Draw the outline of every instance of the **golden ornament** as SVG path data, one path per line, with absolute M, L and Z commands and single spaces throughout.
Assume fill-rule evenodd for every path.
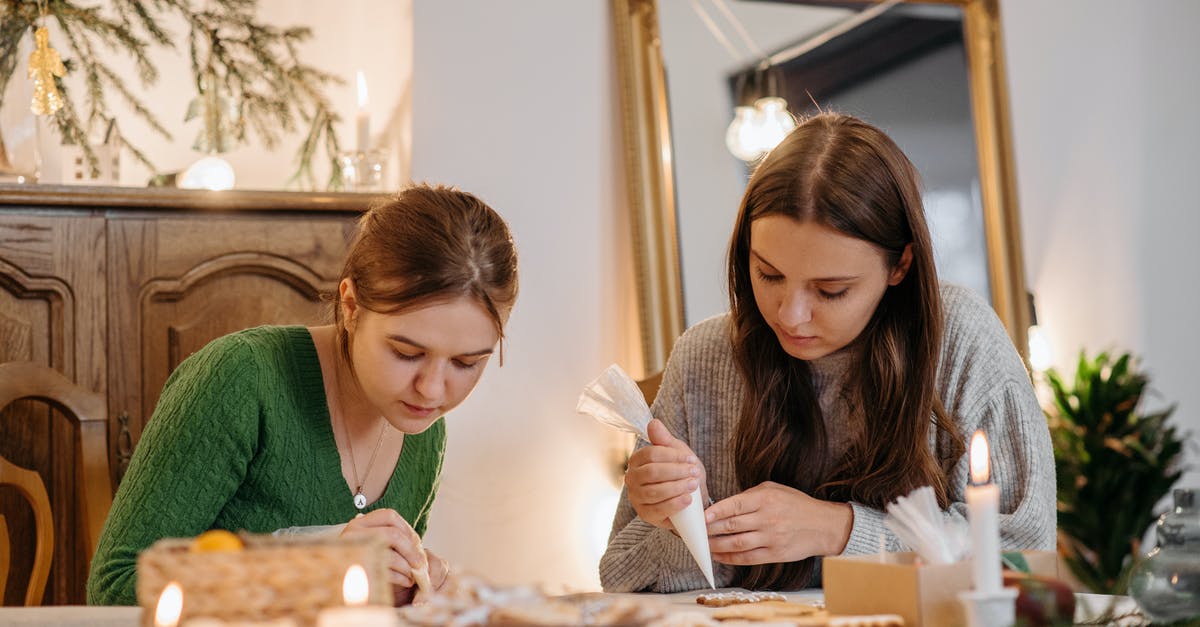
M 30 109 L 36 115 L 52 115 L 63 106 L 63 100 L 56 86 L 54 77 L 64 77 L 67 71 L 58 52 L 49 46 L 49 34 L 47 28 L 43 26 L 35 30 L 36 48 L 30 55 L 28 67 L 28 77 L 34 81 L 34 93 Z

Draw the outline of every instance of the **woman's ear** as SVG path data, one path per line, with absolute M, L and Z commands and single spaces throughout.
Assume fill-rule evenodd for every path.
M 347 277 L 343 279 L 339 284 L 339 305 L 344 323 L 345 328 L 349 331 L 353 331 L 356 321 L 357 313 L 359 309 L 357 303 L 354 284 L 352 279 Z
M 912 260 L 912 243 L 906 245 L 898 263 L 892 270 L 889 276 L 888 281 L 889 286 L 893 286 L 897 285 L 903 280 L 911 266 Z

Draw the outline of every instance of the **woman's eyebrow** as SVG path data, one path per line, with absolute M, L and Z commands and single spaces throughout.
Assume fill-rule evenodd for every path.
M 772 269 L 777 270 L 779 269 L 767 260 L 757 251 L 751 249 L 751 254 L 761 263 L 767 265 Z
M 427 350 L 427 347 L 422 344 L 404 336 L 396 334 L 391 334 L 386 337 L 390 340 L 406 344 L 422 350 Z M 456 357 L 464 357 L 489 355 L 493 353 L 493 349 L 491 347 L 456 355 Z
M 846 275 L 842 276 L 838 276 L 822 277 L 810 279 L 811 282 L 827 283 L 846 282 L 857 280 L 861 278 L 861 275 Z M 759 262 L 769 267 L 777 272 L 780 272 L 777 267 L 767 260 L 757 251 L 752 250 L 751 253 Z

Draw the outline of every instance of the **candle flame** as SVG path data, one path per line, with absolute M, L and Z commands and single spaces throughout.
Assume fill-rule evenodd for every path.
M 978 485 L 989 482 L 990 478 L 989 446 L 982 430 L 977 430 L 972 437 L 970 447 L 970 472 L 971 482 Z
M 357 564 L 351 566 L 347 571 L 344 578 L 343 589 L 344 600 L 345 604 L 350 606 L 365 605 L 368 598 L 368 581 L 364 568 Z
M 179 621 L 182 609 L 182 591 L 180 585 L 176 582 L 171 582 L 164 589 L 160 596 L 155 613 L 155 627 L 175 627 Z
M 357 93 L 357 103 L 360 110 L 366 109 L 368 102 L 368 91 L 364 72 L 360 70 L 356 71 Z

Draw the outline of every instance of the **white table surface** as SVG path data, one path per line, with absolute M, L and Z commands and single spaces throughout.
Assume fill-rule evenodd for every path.
M 140 607 L 126 607 L 48 606 L 31 608 L 15 607 L 0 607 L 0 626 L 9 627 L 138 627 L 141 614 Z M 1147 621 L 1135 613 L 1137 608 L 1130 597 L 1077 593 L 1076 598 L 1076 614 L 1075 619 L 1077 624 L 1118 624 L 1128 627 L 1146 625 Z M 673 604 L 695 607 L 694 597 L 702 591 L 656 596 Z M 806 602 L 818 601 L 823 598 L 820 590 L 785 593 L 790 600 Z M 1115 623 L 1106 620 L 1096 622 L 1097 617 L 1123 617 Z

